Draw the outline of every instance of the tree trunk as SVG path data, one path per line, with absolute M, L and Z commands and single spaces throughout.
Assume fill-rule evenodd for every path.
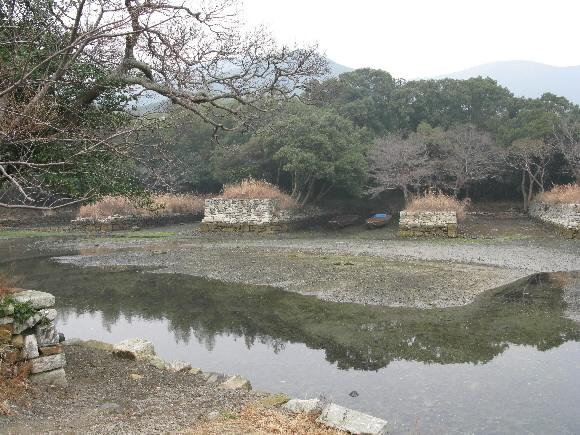
M 521 189 L 523 197 L 523 207 L 525 212 L 527 212 L 528 208 L 527 194 L 526 191 L 526 171 L 522 171 Z

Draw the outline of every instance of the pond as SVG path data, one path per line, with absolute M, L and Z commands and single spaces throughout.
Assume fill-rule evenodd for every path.
M 332 303 L 271 288 L 233 285 L 189 276 L 125 268 L 82 268 L 58 263 L 36 249 L 33 241 L 0 241 L 0 271 L 21 277 L 20 286 L 51 292 L 57 297 L 59 330 L 69 337 L 115 342 L 135 336 L 152 340 L 161 358 L 184 360 L 203 370 L 243 375 L 252 381 L 254 389 L 286 393 L 291 396 L 309 398 L 323 395 L 334 402 L 387 419 L 402 433 L 580 433 L 580 325 L 564 316 L 563 281 L 579 278 L 577 274 L 539 274 L 485 294 L 474 303 L 462 308 L 421 310 Z

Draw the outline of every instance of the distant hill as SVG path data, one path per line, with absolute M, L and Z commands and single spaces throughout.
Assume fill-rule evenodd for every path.
M 166 110 L 168 106 L 168 99 L 158 94 L 151 92 L 145 94 L 145 96 L 140 97 L 138 101 L 134 104 L 135 106 L 133 113 L 141 115 L 151 112 L 162 112 Z M 330 72 L 327 77 L 335 77 L 345 72 L 353 71 L 354 69 L 340 64 L 329 59 L 327 59 L 329 64 Z
M 340 64 L 331 60 L 332 59 L 327 59 L 330 69 L 330 76 L 337 76 L 343 73 L 352 71 L 355 69 Z
M 506 87 L 516 95 L 531 98 L 540 97 L 543 93 L 550 92 L 565 97 L 576 104 L 580 104 L 580 66 L 560 67 L 529 61 L 503 61 L 490 63 L 437 77 L 435 78 L 444 78 L 465 79 L 478 76 L 489 77 L 495 80 L 501 85 Z

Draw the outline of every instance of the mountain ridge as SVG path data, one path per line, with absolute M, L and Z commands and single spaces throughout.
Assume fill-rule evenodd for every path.
M 466 79 L 479 76 L 492 78 L 518 96 L 530 98 L 536 98 L 547 92 L 565 97 L 576 104 L 580 104 L 580 65 L 563 67 L 554 66 L 538 62 L 521 60 L 511 60 L 486 63 L 462 70 L 435 77 L 434 79 L 450 78 L 455 79 Z

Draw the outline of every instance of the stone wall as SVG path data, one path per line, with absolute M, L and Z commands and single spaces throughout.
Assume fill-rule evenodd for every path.
M 279 216 L 280 212 L 279 203 L 276 199 L 233 199 L 214 198 L 205 200 L 204 218 L 203 223 L 242 224 L 260 225 L 267 224 L 279 221 Z
M 457 237 L 457 231 L 458 227 L 456 213 L 454 212 L 420 212 L 400 211 L 399 229 L 400 235 L 408 237 L 425 236 Z
M 323 215 L 319 209 L 313 207 L 290 210 L 280 209 L 278 199 L 235 199 L 213 198 L 205 201 L 204 217 L 201 228 L 202 231 L 234 232 L 272 232 L 285 231 L 297 224 L 314 220 Z
M 531 203 L 529 210 L 529 215 L 534 218 L 554 226 L 558 232 L 566 237 L 576 239 L 580 238 L 580 204 L 558 204 L 536 203 Z
M 70 225 L 74 229 L 91 232 L 102 232 L 121 231 L 134 229 L 158 227 L 183 223 L 195 222 L 201 220 L 201 214 L 173 214 L 175 215 L 141 216 L 120 216 L 116 215 L 101 219 L 91 218 L 80 218 L 70 221 Z
M 61 209 L 49 210 L 19 209 L 16 208 L 10 209 L 0 207 L 0 227 L 15 228 L 38 227 L 47 227 L 61 225 L 67 225 L 78 215 L 79 205 L 74 206 L 59 208 Z
M 54 308 L 55 300 L 54 296 L 48 293 L 30 290 L 22 290 L 16 293 L 6 296 L 0 300 L 0 364 L 6 368 L 15 366 L 15 364 L 23 363 L 30 368 L 30 378 L 32 382 L 65 386 L 66 380 L 64 369 L 66 362 L 61 343 L 63 337 L 56 331 L 55 322 L 57 312 Z

